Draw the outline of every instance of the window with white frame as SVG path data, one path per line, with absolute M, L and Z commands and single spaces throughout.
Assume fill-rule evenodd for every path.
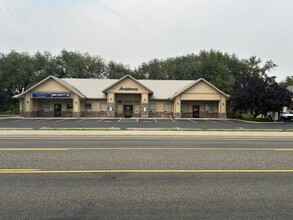
M 156 103 L 150 103 L 149 106 L 149 111 L 152 112 L 156 112 Z
M 100 111 L 104 112 L 107 111 L 107 103 L 101 103 L 100 106 Z
M 188 112 L 188 103 L 181 103 L 181 112 Z
M 167 102 L 165 103 L 164 104 L 164 112 L 171 112 L 171 103 Z

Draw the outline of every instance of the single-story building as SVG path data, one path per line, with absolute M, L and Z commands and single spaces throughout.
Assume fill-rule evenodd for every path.
M 179 118 L 226 118 L 226 102 L 229 96 L 203 78 L 196 80 L 138 80 L 129 75 L 127 75 L 120 79 L 90 79 L 68 78 L 59 78 L 52 76 L 47 77 L 24 92 L 15 96 L 19 101 L 20 105 L 20 115 L 24 117 L 108 117 L 112 118 L 117 117 L 168 118 L 172 117 Z

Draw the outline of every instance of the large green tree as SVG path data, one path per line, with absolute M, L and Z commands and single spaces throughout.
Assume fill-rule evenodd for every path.
M 58 77 L 79 78 L 104 78 L 105 74 L 105 69 L 106 65 L 104 60 L 98 56 L 91 56 L 90 54 L 86 53 L 83 54 L 77 51 L 71 52 L 73 51 L 62 50 L 60 55 L 59 55 L 55 58 L 57 73 L 58 71 Z
M 234 112 L 246 113 L 249 112 L 255 118 L 261 114 L 266 115 L 267 112 L 274 111 L 276 112 L 281 111 L 284 106 L 289 106 L 291 103 L 291 94 L 284 86 L 280 85 L 275 81 L 275 77 L 269 77 L 264 75 L 260 75 L 255 73 L 246 73 L 242 74 L 239 74 L 236 78 L 233 91 L 231 96 L 231 100 L 233 104 L 233 108 Z

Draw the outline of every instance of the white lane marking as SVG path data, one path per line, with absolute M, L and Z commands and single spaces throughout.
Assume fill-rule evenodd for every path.
M 193 123 L 197 123 L 197 122 L 190 119 L 188 120 Z
M 97 123 L 103 121 L 103 119 L 101 119 L 97 121 Z
M 153 120 L 157 123 L 159 122 L 155 119 Z
M 228 120 L 224 120 L 224 122 L 229 123 L 235 123 L 235 122 Z
M 121 117 L 117 122 L 119 122 L 123 119 Z
M 138 120 L 137 118 L 137 122 L 138 124 Z
M 63 120 L 54 121 L 57 123 L 65 121 L 65 119 L 61 119 Z
M 81 120 L 77 120 L 76 123 L 86 120 L 87 119 L 79 119 Z
M 217 123 L 217 122 L 206 119 L 204 120 L 207 121 L 211 123 Z
M 176 123 L 178 122 L 176 121 L 175 120 L 171 118 L 170 120 Z
M 45 120 L 37 120 L 33 122 L 35 123 L 40 122 Z

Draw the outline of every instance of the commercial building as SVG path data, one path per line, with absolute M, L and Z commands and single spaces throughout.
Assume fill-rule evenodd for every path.
M 140 117 L 145 118 L 149 117 L 162 118 L 168 118 L 172 117 L 179 118 L 226 118 L 226 102 L 229 96 L 203 78 L 196 80 L 138 80 L 129 75 L 127 75 L 120 79 L 95 79 L 59 78 L 50 76 L 33 86 L 26 91 L 13 97 L 19 99 L 20 105 L 20 115 L 24 117 L 108 117 L 112 118 L 117 117 Z

